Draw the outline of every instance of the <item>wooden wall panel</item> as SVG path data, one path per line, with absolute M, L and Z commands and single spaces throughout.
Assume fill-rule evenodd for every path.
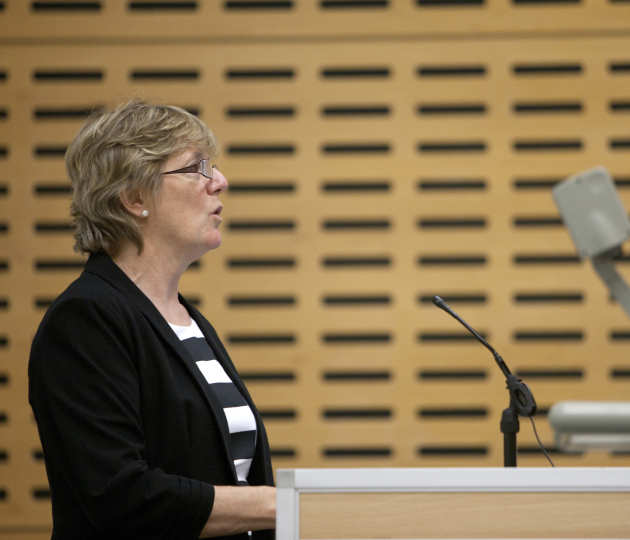
M 5 2 L 6 37 L 35 39 L 80 37 L 86 39 L 160 39 L 189 38 L 205 40 L 229 38 L 247 39 L 273 36 L 299 38 L 350 36 L 362 38 L 380 36 L 428 37 L 486 33 L 501 34 L 508 32 L 539 33 L 580 32 L 598 30 L 612 31 L 627 30 L 630 8 L 624 0 L 514 0 L 500 3 L 487 0 L 329 0 L 253 0 L 207 0 L 158 2 L 150 1 L 108 0 L 63 2 L 43 1 Z
M 35 427 L 26 399 L 26 364 L 31 338 L 48 304 L 80 271 L 83 259 L 73 252 L 68 212 L 70 197 L 62 155 L 89 110 L 136 96 L 184 106 L 200 115 L 216 132 L 223 150 L 217 162 L 232 183 L 225 201 L 224 245 L 186 273 L 181 288 L 217 326 L 267 421 L 276 467 L 497 465 L 503 462 L 499 418 L 507 402 L 502 377 L 485 349 L 464 338 L 463 329 L 429 303 L 439 293 L 494 344 L 515 372 L 527 379 L 543 411 L 537 423 L 543 441 L 553 448 L 553 438 L 544 413 L 554 402 L 565 399 L 627 399 L 630 377 L 627 349 L 630 324 L 586 263 L 579 261 L 549 194 L 554 183 L 600 163 L 610 168 L 625 206 L 630 206 L 630 61 L 628 36 L 567 35 L 568 29 L 611 30 L 625 25 L 623 3 L 591 2 L 564 7 L 488 6 L 480 23 L 478 8 L 434 11 L 391 0 L 383 10 L 326 11 L 320 3 L 292 2 L 286 13 L 231 12 L 220 3 L 200 3 L 196 13 L 141 14 L 122 2 L 96 2 L 102 9 L 63 17 L 31 11 L 27 3 L 6 2 L 0 20 L 8 29 L 0 49 L 0 538 L 44 531 L 51 521 L 45 474 Z M 628 465 L 628 455 L 553 453 L 559 465 Z M 539 466 L 543 462 L 528 421 L 521 421 L 519 464 Z M 420 11 L 434 31 L 423 39 L 368 39 L 364 34 L 426 33 L 417 23 Z M 316 40 L 243 40 L 244 27 L 254 36 L 265 26 L 270 36 L 321 36 Z M 171 43 L 118 40 L 132 27 L 137 38 L 166 35 Z M 536 17 L 541 31 L 528 36 L 514 32 L 531 29 Z M 203 38 L 211 15 L 213 38 Z M 626 258 L 617 266 L 630 279 Z M 355 23 L 339 36 L 350 15 Z M 492 35 L 503 21 L 504 35 Z M 469 37 L 470 28 L 486 34 Z M 555 35 L 543 33 L 554 23 Z

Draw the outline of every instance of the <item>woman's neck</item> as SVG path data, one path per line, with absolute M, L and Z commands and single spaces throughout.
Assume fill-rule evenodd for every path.
M 146 245 L 140 254 L 135 246 L 131 244 L 125 244 L 119 251 L 113 260 L 134 283 L 152 302 L 166 320 L 174 324 L 187 325 L 190 321 L 190 316 L 178 298 L 178 287 L 179 281 L 186 267 L 174 257 L 168 256 Z

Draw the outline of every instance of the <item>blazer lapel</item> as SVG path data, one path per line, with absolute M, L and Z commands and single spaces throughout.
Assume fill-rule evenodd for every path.
M 227 461 L 236 482 L 237 476 L 229 445 L 229 430 L 224 412 L 218 403 L 212 398 L 207 390 L 208 384 L 200 370 L 194 365 L 194 361 L 167 322 L 149 299 L 124 273 L 106 253 L 91 255 L 84 270 L 97 274 L 124 293 L 129 300 L 138 308 L 149 321 L 155 330 L 170 347 L 179 361 L 183 363 L 190 376 L 194 379 L 200 393 L 208 405 L 219 427 Z M 213 342 L 209 341 L 216 354 L 220 354 L 218 349 Z M 204 321 L 197 321 L 207 339 L 207 333 L 200 323 Z M 184 305 L 191 313 L 191 308 L 188 303 L 184 301 Z M 225 366 L 225 362 L 218 360 Z M 192 312 L 198 313 L 193 308 Z

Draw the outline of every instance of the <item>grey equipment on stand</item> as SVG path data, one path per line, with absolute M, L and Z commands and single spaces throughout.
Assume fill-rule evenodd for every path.
M 630 402 L 622 402 L 564 401 L 554 404 L 549 411 L 549 421 L 554 430 L 557 447 L 564 451 L 606 450 L 611 451 L 630 451 Z
M 573 176 L 555 186 L 552 191 L 554 201 L 581 257 L 588 257 L 596 272 L 628 315 L 630 316 L 630 288 L 623 278 L 615 269 L 613 257 L 621 252 L 621 245 L 630 235 L 630 220 L 619 198 L 609 173 L 604 167 L 597 167 Z

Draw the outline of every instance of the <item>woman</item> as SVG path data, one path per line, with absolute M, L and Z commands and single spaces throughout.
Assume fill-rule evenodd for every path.
M 51 492 L 53 517 L 53 539 L 188 539 L 239 534 L 265 540 L 273 537 L 275 522 L 275 498 L 268 442 L 260 416 L 211 324 L 177 292 L 180 277 L 191 263 L 221 244 L 219 195 L 228 187 L 225 176 L 211 164 L 217 150 L 213 136 L 201 121 L 180 108 L 133 101 L 89 120 L 68 148 L 65 161 L 73 187 L 72 214 L 76 224 L 75 249 L 90 254 L 83 273 L 54 302 L 43 319 L 33 343 L 29 365 L 29 397 L 38 425 Z

